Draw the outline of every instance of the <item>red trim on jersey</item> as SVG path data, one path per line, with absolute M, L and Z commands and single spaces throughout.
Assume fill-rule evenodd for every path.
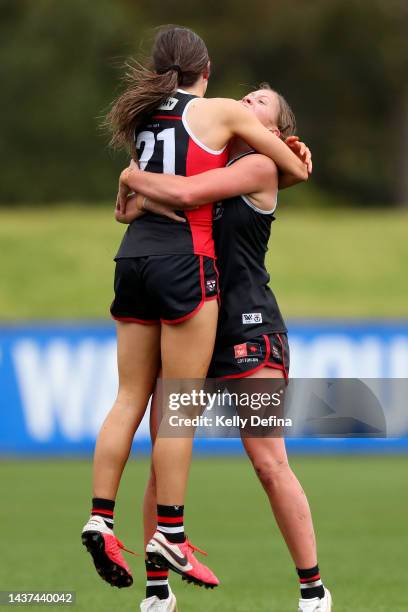
M 144 325 L 152 325 L 157 324 L 161 321 L 157 320 L 144 320 L 131 317 L 119 317 L 112 315 L 111 314 L 112 319 L 117 320 L 115 321 L 125 322 L 138 323 Z
M 215 259 L 215 251 L 212 230 L 212 219 L 213 203 L 208 203 L 193 211 L 185 211 L 185 215 L 189 223 L 192 236 L 193 246 L 193 251 L 195 254 L 202 255 Z M 208 170 L 225 166 L 227 159 L 227 151 L 217 155 L 210 153 L 202 148 L 190 138 L 189 140 L 186 159 L 186 176 L 190 176 L 202 173 Z
M 163 115 L 156 115 L 151 118 L 153 119 L 161 119 L 178 120 L 182 120 L 182 118 L 181 116 Z

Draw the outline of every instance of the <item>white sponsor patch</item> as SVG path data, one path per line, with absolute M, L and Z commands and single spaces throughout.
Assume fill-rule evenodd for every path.
M 243 313 L 242 316 L 242 323 L 245 324 L 257 324 L 262 323 L 262 313 Z
M 173 110 L 177 104 L 179 100 L 175 98 L 171 97 L 170 97 L 157 108 L 160 110 Z
M 206 286 L 209 291 L 213 291 L 215 289 L 216 285 L 216 280 L 207 280 L 206 282 Z

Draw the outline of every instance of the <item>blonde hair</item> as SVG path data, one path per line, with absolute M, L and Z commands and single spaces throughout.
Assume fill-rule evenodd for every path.
M 280 132 L 280 138 L 284 140 L 288 137 L 296 133 L 296 119 L 293 111 L 284 97 L 270 86 L 266 81 L 259 84 L 259 89 L 267 90 L 272 92 L 277 95 L 279 107 L 278 115 L 276 119 L 278 128 Z

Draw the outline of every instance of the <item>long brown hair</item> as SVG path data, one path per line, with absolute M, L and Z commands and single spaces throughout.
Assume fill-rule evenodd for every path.
M 268 82 L 264 82 L 259 85 L 259 89 L 269 90 L 277 95 L 279 106 L 279 110 L 277 120 L 277 126 L 280 132 L 280 137 L 283 141 L 288 137 L 296 133 L 296 119 L 293 111 L 284 97 L 270 86 Z
M 150 60 L 144 65 L 138 62 L 128 63 L 124 80 L 126 88 L 113 103 L 109 113 L 106 118 L 106 125 L 110 130 L 112 135 L 110 144 L 116 148 L 125 148 L 134 151 L 134 132 L 137 127 L 180 86 L 192 86 L 204 72 L 209 62 L 209 55 L 204 41 L 195 33 L 187 28 L 176 26 L 166 26 L 160 28 L 155 38 Z

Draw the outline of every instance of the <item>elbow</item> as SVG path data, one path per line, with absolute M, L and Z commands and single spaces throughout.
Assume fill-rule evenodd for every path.
M 303 163 L 297 168 L 296 177 L 299 181 L 306 182 L 309 178 L 309 173 L 306 164 Z
M 193 199 L 193 193 L 189 190 L 184 188 L 184 189 L 179 190 L 177 196 L 177 200 L 180 204 L 182 209 L 187 208 L 188 208 L 194 205 Z

